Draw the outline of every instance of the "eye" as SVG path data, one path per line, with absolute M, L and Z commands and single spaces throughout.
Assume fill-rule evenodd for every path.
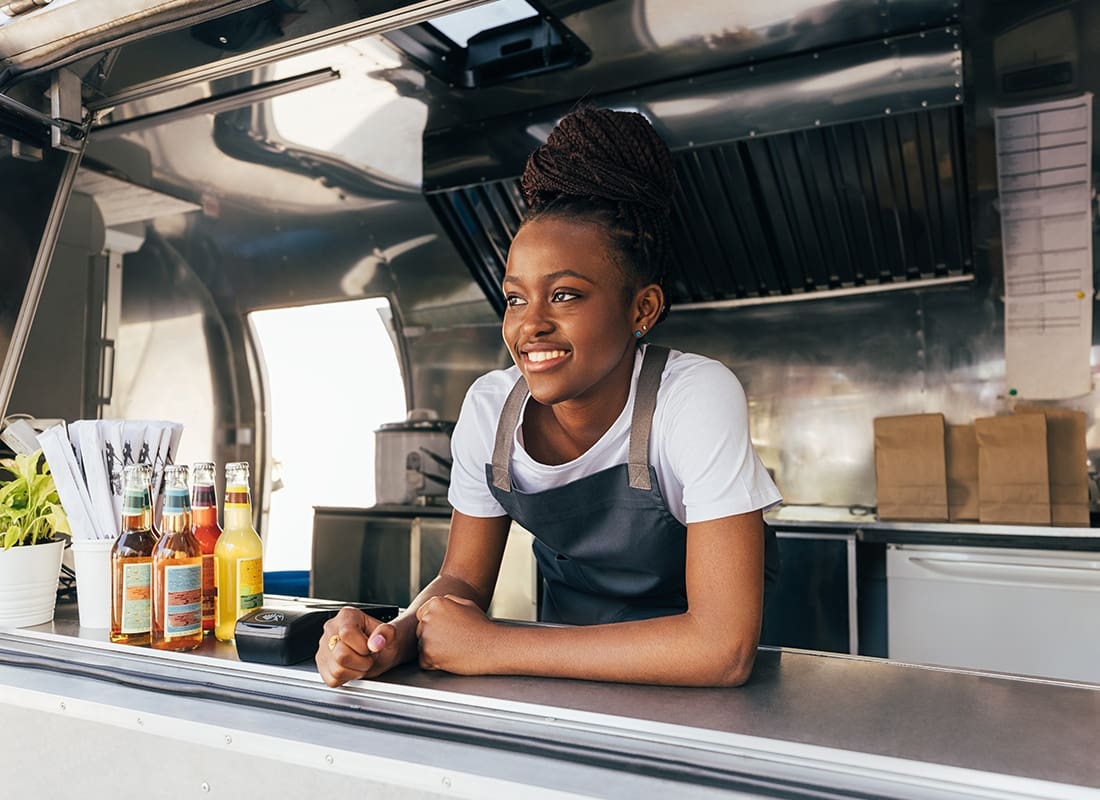
M 513 294 L 506 295 L 506 305 L 512 307 L 525 305 L 526 301 L 522 298 L 518 296 Z
M 566 290 L 558 290 L 553 293 L 551 297 L 552 302 L 566 302 L 581 297 L 577 293 Z

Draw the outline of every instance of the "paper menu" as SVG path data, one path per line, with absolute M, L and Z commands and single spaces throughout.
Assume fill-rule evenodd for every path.
M 164 467 L 172 462 L 183 428 L 179 423 L 159 421 L 92 420 L 72 422 L 67 428 L 56 426 L 40 434 L 38 438 L 57 484 L 59 496 L 68 516 L 74 539 L 104 539 L 117 537 L 120 529 L 122 501 L 122 470 L 126 465 L 146 463 L 153 466 L 152 491 L 153 505 L 156 509 L 162 485 Z
M 1078 396 L 1091 391 L 1090 353 L 1092 326 L 1093 270 L 1092 266 L 1091 93 L 1070 99 L 994 110 L 1005 283 L 1005 341 L 1006 385 L 1020 396 L 1035 399 L 1054 399 Z

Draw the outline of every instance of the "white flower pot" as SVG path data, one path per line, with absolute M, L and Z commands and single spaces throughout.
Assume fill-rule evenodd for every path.
M 7 550 L 0 550 L 0 627 L 26 627 L 50 622 L 54 615 L 61 561 L 65 544 L 64 540 L 28 546 L 15 546 Z

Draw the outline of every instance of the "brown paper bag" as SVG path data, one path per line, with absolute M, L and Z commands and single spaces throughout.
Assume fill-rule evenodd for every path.
M 1072 526 L 1087 527 L 1089 523 L 1089 504 L 1087 471 L 1086 420 L 1084 412 L 1065 409 L 1028 406 L 1017 406 L 1016 413 L 1037 413 L 1045 415 L 1047 428 L 1047 451 L 1051 509 L 1051 524 L 1055 526 Z
M 948 500 L 948 515 L 950 521 L 977 521 L 979 517 L 979 485 L 978 444 L 974 425 L 948 425 L 946 431 L 945 453 L 946 459 L 946 473 Z
M 947 487 L 944 447 L 944 419 L 942 413 L 875 418 L 874 423 L 878 518 L 883 519 L 928 521 L 948 521 Z
M 982 523 L 1049 525 L 1051 520 L 1050 495 L 1048 471 L 1046 419 L 1043 414 L 1018 414 L 977 419 L 975 425 L 979 450 L 979 518 Z

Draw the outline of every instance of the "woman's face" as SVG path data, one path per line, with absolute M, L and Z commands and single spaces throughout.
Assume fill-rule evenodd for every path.
M 598 399 L 608 377 L 626 372 L 628 383 L 633 363 L 637 310 L 633 292 L 626 292 L 626 278 L 604 233 L 595 224 L 547 217 L 526 223 L 516 235 L 509 252 L 503 287 L 507 302 L 503 325 L 503 337 L 535 400 L 546 405 L 569 401 Z

